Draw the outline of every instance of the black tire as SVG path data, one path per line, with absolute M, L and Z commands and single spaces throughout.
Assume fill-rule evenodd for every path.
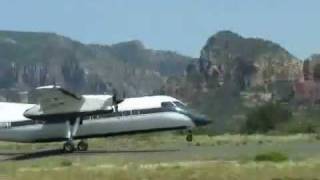
M 80 151 L 87 151 L 88 149 L 88 143 L 83 141 L 80 141 L 77 146 L 77 150 Z
M 75 148 L 75 146 L 73 142 L 68 142 L 64 143 L 63 147 L 63 151 L 67 153 L 71 153 L 74 152 Z

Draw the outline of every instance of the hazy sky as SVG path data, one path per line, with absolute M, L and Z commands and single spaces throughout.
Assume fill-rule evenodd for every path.
M 45 31 L 58 33 L 86 43 L 96 43 L 109 44 L 136 39 L 143 41 L 148 48 L 173 50 L 188 55 L 198 57 L 200 50 L 210 36 L 220 30 L 228 29 L 245 36 L 262 37 L 279 43 L 295 55 L 301 58 L 307 57 L 313 53 L 320 53 L 320 0 L 315 0 L 0 0 L 0 29 L 5 30 L 34 31 Z

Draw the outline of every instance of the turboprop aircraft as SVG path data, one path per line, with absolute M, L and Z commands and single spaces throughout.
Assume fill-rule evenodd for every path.
M 119 99 L 114 95 L 77 95 L 66 90 L 58 86 L 44 86 L 35 89 L 40 104 L 0 103 L 0 140 L 5 141 L 30 143 L 64 141 L 63 148 L 64 152 L 72 152 L 76 150 L 85 151 L 89 148 L 86 139 L 97 137 L 104 137 L 120 135 L 161 131 L 185 129 L 190 130 L 194 127 L 206 125 L 210 123 L 204 116 L 197 115 L 188 110 L 185 104 L 175 98 L 168 96 L 149 96 L 133 98 Z M 187 134 L 187 140 L 192 140 L 192 133 Z M 78 139 L 80 140 L 76 147 L 74 140 Z

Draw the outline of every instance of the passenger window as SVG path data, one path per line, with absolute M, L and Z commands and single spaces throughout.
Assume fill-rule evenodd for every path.
M 122 116 L 128 116 L 132 113 L 129 111 L 123 111 L 122 114 Z
M 139 115 L 140 113 L 140 111 L 138 110 L 133 110 L 132 113 L 134 115 Z

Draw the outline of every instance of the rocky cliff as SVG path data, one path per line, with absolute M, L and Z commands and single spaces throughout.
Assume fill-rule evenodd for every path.
M 202 50 L 198 64 L 200 72 L 205 75 L 206 79 L 214 77 L 214 72 L 216 69 L 220 73 L 224 80 L 230 79 L 240 83 L 241 88 L 244 89 L 249 87 L 260 86 L 267 82 L 279 80 L 291 80 L 295 79 L 301 74 L 302 66 L 302 62 L 296 58 L 278 44 L 263 39 L 255 38 L 245 38 L 235 33 L 228 31 L 221 31 L 209 38 Z

